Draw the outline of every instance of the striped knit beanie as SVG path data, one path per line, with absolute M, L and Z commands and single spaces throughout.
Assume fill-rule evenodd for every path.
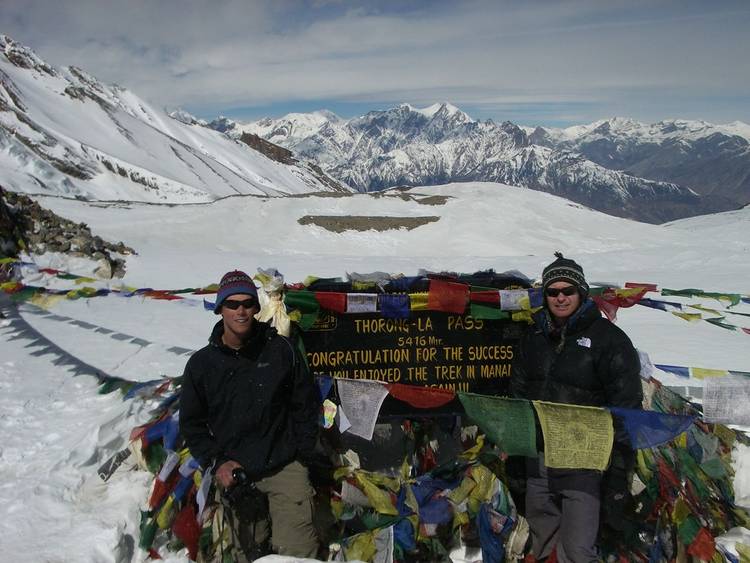
M 582 267 L 573 260 L 567 259 L 559 252 L 555 252 L 556 260 L 543 269 L 542 281 L 543 289 L 546 289 L 551 284 L 558 281 L 565 281 L 577 286 L 580 294 L 584 298 L 588 295 L 589 287 L 585 279 Z
M 225 273 L 220 282 L 214 309 L 214 314 L 219 314 L 224 300 L 231 295 L 244 294 L 252 296 L 257 304 L 258 298 L 257 290 L 253 281 L 247 274 L 238 270 Z

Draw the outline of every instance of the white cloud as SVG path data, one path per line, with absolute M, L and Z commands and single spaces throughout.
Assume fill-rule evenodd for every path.
M 718 2 L 707 8 L 676 2 L 619 1 L 602 3 L 591 0 L 524 3 L 505 1 L 383 3 L 378 9 L 352 2 L 324 1 L 248 2 L 237 0 L 178 1 L 64 0 L 54 3 L 37 0 L 4 0 L 0 29 L 35 48 L 41 56 L 56 64 L 76 64 L 108 81 L 117 81 L 156 103 L 211 108 L 263 105 L 298 100 L 361 100 L 426 101 L 443 99 L 489 107 L 496 104 L 590 103 L 602 108 L 625 106 L 625 112 L 641 118 L 645 100 L 654 109 L 675 93 L 702 100 L 720 94 L 746 100 L 750 93 L 750 64 L 746 55 L 750 7 L 743 3 Z M 635 91 L 640 102 L 628 112 L 626 103 Z M 734 119 L 750 120 L 750 116 L 737 114 Z

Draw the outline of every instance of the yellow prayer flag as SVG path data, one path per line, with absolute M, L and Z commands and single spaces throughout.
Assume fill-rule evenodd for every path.
M 80 277 L 76 279 L 75 278 L 74 283 L 77 285 L 85 283 L 94 283 L 99 280 L 94 278 L 86 277 Z
M 409 294 L 410 304 L 410 309 L 413 311 L 420 311 L 428 309 L 428 304 L 429 292 L 418 292 Z
M 65 295 L 57 294 L 47 294 L 39 292 L 33 295 L 29 301 L 32 304 L 38 307 L 45 309 L 49 309 L 55 305 L 60 301 L 65 299 L 67 297 Z
M 735 543 L 735 548 L 738 554 L 740 559 L 740 563 L 750 563 L 750 546 L 739 542 Z
M 351 538 L 349 544 L 344 547 L 344 551 L 346 560 L 372 561 L 377 552 L 374 536 L 374 532 L 367 531 L 356 535 Z
M 308 287 L 317 280 L 320 278 L 310 275 L 308 276 L 307 276 L 303 282 L 302 281 L 304 287 Z
M 161 529 L 165 529 L 170 526 L 174 515 L 174 499 L 171 494 L 167 499 L 165 503 L 159 512 L 156 519 L 158 527 Z
M 8 257 L 4 258 L 0 258 L 0 264 L 5 264 L 18 262 L 20 261 L 16 258 Z
M 394 515 L 398 515 L 398 511 L 394 505 L 389 494 L 378 487 L 362 472 L 357 471 L 355 475 L 357 482 L 376 511 L 382 514 Z
M 640 293 L 643 291 L 643 287 L 636 287 L 632 288 L 619 288 L 615 289 L 615 294 L 617 297 L 626 298 L 631 297 Z
M 691 513 L 690 507 L 687 504 L 680 496 L 675 502 L 672 514 L 672 518 L 673 522 L 679 526 Z
M 672 314 L 681 318 L 689 322 L 697 322 L 703 319 L 701 313 L 685 313 L 674 311 L 672 311 Z
M 605 409 L 601 408 L 533 401 L 542 428 L 545 444 L 544 454 L 546 466 L 552 468 L 582 468 L 603 471 L 607 467 L 612 448 L 614 434 L 611 414 Z
M 369 281 L 361 281 L 353 280 L 351 283 L 352 291 L 368 291 L 376 289 L 377 285 L 373 282 Z
M 528 310 L 524 310 L 522 311 L 512 312 L 511 317 L 513 322 L 525 322 L 529 324 L 533 323 L 532 315 L 532 311 Z
M 721 441 L 731 449 L 733 446 L 736 439 L 736 435 L 735 431 L 722 424 L 714 424 L 713 432 Z
M 725 370 L 708 369 L 702 368 L 690 367 L 690 373 L 691 377 L 698 379 L 703 379 L 709 377 L 720 377 L 729 375 L 729 372 Z
M 706 307 L 703 306 L 699 304 L 690 304 L 689 307 L 702 311 L 710 313 L 716 316 L 722 316 L 722 313 L 720 311 Z

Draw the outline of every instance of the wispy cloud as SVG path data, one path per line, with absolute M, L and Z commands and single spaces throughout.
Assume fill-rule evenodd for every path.
M 108 81 L 117 81 L 154 102 L 171 106 L 182 106 L 208 117 L 235 108 L 266 110 L 319 101 L 321 106 L 408 102 L 418 104 L 446 100 L 473 108 L 481 116 L 552 119 L 550 108 L 587 120 L 618 113 L 642 119 L 659 119 L 669 116 L 698 117 L 715 120 L 750 119 L 750 63 L 747 58 L 750 5 L 743 1 L 694 2 L 629 0 L 606 2 L 592 0 L 531 2 L 478 0 L 462 2 L 434 1 L 313 1 L 169 0 L 165 1 L 77 0 L 3 0 L 0 30 L 29 45 L 53 64 L 75 64 Z

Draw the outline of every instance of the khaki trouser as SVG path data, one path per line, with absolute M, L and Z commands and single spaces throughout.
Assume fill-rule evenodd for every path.
M 277 554 L 296 557 L 315 558 L 318 550 L 318 541 L 313 523 L 312 499 L 315 491 L 310 484 L 306 467 L 295 461 L 275 473 L 256 482 L 257 489 L 268 496 L 271 527 L 269 532 L 267 519 L 251 524 L 241 524 L 235 516 L 231 518 L 233 538 L 237 538 L 252 534 L 254 528 L 255 542 L 259 544 L 267 540 L 270 532 L 271 545 Z

